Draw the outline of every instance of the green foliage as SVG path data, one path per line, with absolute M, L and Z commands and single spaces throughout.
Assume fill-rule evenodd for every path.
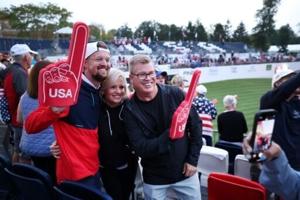
M 224 24 L 224 29 L 225 33 L 224 38 L 225 41 L 231 41 L 232 36 L 231 38 L 231 32 L 232 26 L 230 21 L 228 20 L 227 19 L 225 26 Z
M 159 32 L 157 32 L 157 34 L 158 40 L 165 41 L 166 41 L 170 40 L 169 36 L 171 36 L 170 28 L 169 25 L 165 24 L 160 24 L 160 23 L 158 24 L 159 28 Z
M 252 39 L 252 43 L 255 48 L 261 50 L 259 51 L 266 52 L 269 48 L 271 44 L 270 43 L 270 42 L 269 38 L 267 34 L 263 32 L 256 32 L 258 33 L 254 33 L 251 38 Z
M 127 26 L 129 25 L 126 24 L 122 26 L 118 29 L 117 28 L 116 36 L 119 37 L 123 37 L 132 38 L 133 34 L 133 32 L 131 28 Z
M 227 36 L 226 35 L 225 29 L 224 28 L 222 24 L 218 23 L 214 25 L 214 30 L 212 35 L 212 39 L 213 41 L 217 41 L 221 42 L 224 41 Z
M 196 27 L 193 25 L 191 21 L 190 22 L 189 20 L 188 25 L 186 28 L 186 33 L 187 31 L 186 38 L 186 39 L 191 41 L 195 40 L 195 31 Z
M 102 34 L 101 36 L 102 31 L 101 33 L 102 30 L 101 27 L 97 26 L 99 25 L 92 24 L 94 25 L 89 25 L 90 37 L 97 40 L 101 40 Z
M 199 20 L 197 20 L 196 23 L 195 27 L 195 31 L 197 34 L 196 40 L 201 41 L 208 41 L 208 34 L 205 29 L 203 25 L 201 24 Z
M 55 29 L 70 25 L 71 24 L 68 20 L 72 13 L 68 11 L 64 8 L 62 8 L 50 3 L 42 4 L 38 5 L 32 4 L 25 4 L 18 6 L 13 6 L 13 5 L 9 8 L 4 8 L 0 10 L 0 18 L 8 19 L 10 24 L 13 29 L 19 30 L 19 36 L 26 36 L 37 37 L 41 36 L 42 32 L 52 33 Z
M 233 34 L 232 39 L 233 41 L 238 42 L 243 42 L 248 44 L 249 42 L 249 37 L 244 24 L 242 21 L 237 27 Z
M 281 27 L 278 31 L 278 45 L 280 49 L 280 53 L 281 52 L 287 53 L 288 50 L 287 49 L 288 44 L 290 44 L 290 43 L 295 36 L 294 37 L 294 33 L 289 25 L 288 24 L 286 25 Z
M 154 32 L 156 27 L 157 27 L 157 25 L 155 21 L 145 21 L 141 23 L 135 32 L 135 34 L 134 32 L 135 37 L 141 37 L 139 38 L 146 37 L 151 37 L 149 38 L 153 39 Z
M 223 81 L 203 84 L 208 88 L 208 95 L 207 95 L 209 99 L 218 98 L 218 104 L 216 105 L 218 113 L 219 114 L 224 111 L 223 102 L 223 97 L 229 94 L 234 95 L 238 95 L 238 101 L 237 110 L 243 112 L 245 116 L 249 130 L 253 129 L 252 128 L 254 114 L 258 111 L 260 98 L 263 94 L 271 88 L 271 79 L 243 79 L 239 80 L 233 80 Z M 215 119 L 214 122 L 214 129 L 217 129 L 217 124 Z
M 258 23 L 253 29 L 254 32 L 253 37 L 253 41 L 254 47 L 261 50 L 262 51 L 264 51 L 269 50 L 268 49 L 271 44 L 271 38 L 275 36 L 273 35 L 276 34 L 275 29 L 275 24 L 274 17 L 277 12 L 277 8 L 279 3 L 280 3 L 280 0 L 264 0 L 263 3 L 263 8 L 258 10 L 257 9 L 256 17 L 258 21 Z
M 182 33 L 181 28 L 176 26 L 175 24 L 171 24 L 170 27 L 171 36 L 170 37 L 171 41 L 178 41 L 182 39 Z
M 112 29 L 110 30 L 106 32 L 105 31 L 105 35 L 104 33 L 103 36 L 102 40 L 105 41 L 111 41 L 114 37 L 116 35 L 117 31 L 116 29 Z

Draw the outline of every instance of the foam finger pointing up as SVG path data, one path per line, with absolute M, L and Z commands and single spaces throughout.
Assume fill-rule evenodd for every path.
M 82 71 L 85 56 L 86 46 L 86 45 L 88 41 L 89 30 L 87 25 L 81 22 L 78 22 L 74 24 L 70 43 L 68 59 L 67 63 L 68 62 L 70 66 L 70 71 L 72 71 L 77 79 L 78 79 Z

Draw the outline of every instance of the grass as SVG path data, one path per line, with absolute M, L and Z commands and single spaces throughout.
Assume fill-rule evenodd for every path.
M 271 79 L 241 79 L 239 80 L 232 80 L 209 83 L 204 84 L 208 90 L 207 96 L 209 99 L 218 98 L 218 104 L 216 105 L 218 113 L 219 114 L 224 111 L 223 102 L 223 97 L 228 94 L 234 95 L 238 95 L 238 101 L 237 110 L 243 112 L 245 116 L 249 130 L 253 129 L 252 128 L 254 114 L 258 111 L 260 98 L 267 90 L 271 89 Z M 217 124 L 215 119 L 214 122 L 214 129 L 217 129 Z M 214 141 L 217 141 L 218 135 L 219 134 L 215 134 Z

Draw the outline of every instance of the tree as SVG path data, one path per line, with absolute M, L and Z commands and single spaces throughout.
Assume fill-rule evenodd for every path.
M 225 35 L 224 36 L 224 41 L 230 41 L 231 39 L 231 32 L 232 26 L 230 20 L 227 20 L 225 25 L 224 26 Z
M 176 26 L 175 24 L 171 24 L 170 27 L 170 40 L 173 41 L 178 41 L 182 39 L 182 32 L 181 28 Z
M 10 24 L 13 29 L 17 29 L 21 36 L 41 37 L 42 32 L 46 32 L 51 33 L 57 29 L 66 26 L 70 26 L 71 24 L 67 19 L 71 17 L 72 13 L 68 11 L 64 8 L 62 8 L 50 3 L 45 4 L 40 4 L 39 6 L 32 4 L 26 4 L 18 6 L 12 6 L 9 8 L 4 8 L 0 10 L 0 18 L 4 18 L 8 19 Z
M 277 7 L 280 2 L 280 0 L 264 0 L 263 3 L 263 8 L 258 10 L 257 9 L 256 17 L 258 21 L 258 23 L 253 29 L 254 32 L 253 37 L 253 41 L 254 47 L 261 50 L 262 51 L 267 51 L 271 43 L 271 39 L 275 37 L 276 32 L 275 31 L 275 24 L 274 17 L 277 12 Z
M 92 38 L 98 40 L 103 40 L 103 39 L 105 36 L 105 30 L 103 25 L 97 24 L 91 24 L 90 26 L 89 24 L 90 36 Z
M 108 32 L 103 35 L 103 39 L 101 40 L 106 41 L 113 40 L 117 32 L 117 30 L 116 29 L 112 29 L 108 31 L 106 31 Z
M 158 23 L 154 21 L 143 21 L 136 30 L 134 34 L 136 38 L 137 37 L 141 38 L 144 37 L 151 38 L 151 40 L 153 40 L 155 39 L 154 36 L 155 35 L 159 32 L 159 27 L 160 27 Z
M 165 24 L 158 24 L 159 26 L 159 30 L 160 30 L 157 34 L 158 40 L 166 41 L 170 39 L 169 37 L 170 35 L 170 29 L 169 25 Z
M 195 29 L 196 29 L 194 25 L 193 25 L 191 21 L 189 21 L 185 31 L 186 31 L 186 39 L 192 41 L 196 40 L 195 39 L 195 32 L 196 34 Z
M 280 50 L 278 51 L 282 52 L 287 53 L 288 51 L 287 47 L 290 42 L 291 42 L 294 37 L 295 39 L 295 35 L 293 31 L 289 25 L 289 24 L 286 25 L 281 27 L 278 31 L 278 45 Z
M 212 34 L 212 40 L 215 41 L 224 42 L 226 37 L 226 33 L 224 28 L 222 24 L 218 23 L 214 26 L 213 36 Z
M 232 39 L 232 40 L 236 42 L 240 42 L 249 43 L 249 37 L 247 31 L 246 33 L 246 29 L 245 26 L 243 22 L 240 22 L 240 23 L 237 27 L 233 34 Z
M 117 29 L 116 35 L 118 38 L 123 37 L 132 38 L 133 34 L 133 32 L 131 28 L 127 26 L 129 25 L 126 24 Z
M 197 37 L 195 37 L 196 40 L 201 41 L 207 41 L 208 39 L 208 35 L 204 27 L 200 22 L 201 21 L 197 20 L 195 26 L 195 33 Z

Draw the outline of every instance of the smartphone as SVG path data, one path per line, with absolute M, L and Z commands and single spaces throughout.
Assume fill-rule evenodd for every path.
M 252 148 L 252 152 L 249 160 L 252 161 L 259 161 L 263 159 L 263 155 L 262 152 L 266 150 L 270 147 L 272 139 L 272 137 L 275 121 L 276 114 L 276 110 L 272 109 L 264 109 L 266 110 L 261 110 L 256 113 L 254 117 L 253 129 L 252 130 L 252 135 L 250 140 L 250 144 Z

